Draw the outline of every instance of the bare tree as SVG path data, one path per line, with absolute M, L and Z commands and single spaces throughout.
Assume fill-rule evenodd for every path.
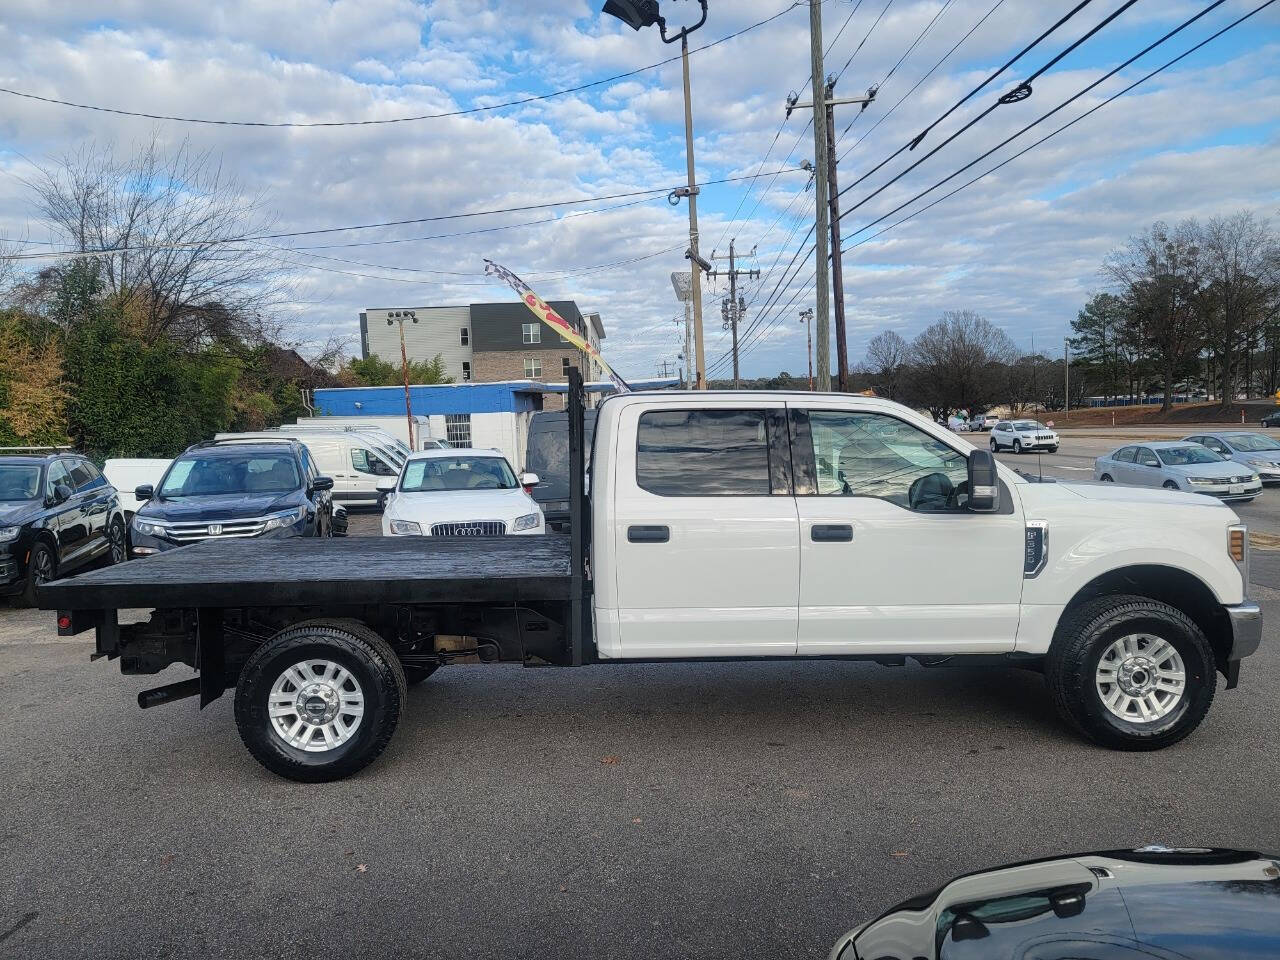
M 1175 382 L 1195 364 L 1202 344 L 1200 311 L 1200 300 L 1204 285 L 1204 266 L 1200 240 L 1201 230 L 1195 220 L 1185 220 L 1171 230 L 1164 222 L 1157 222 L 1143 234 L 1130 238 L 1125 247 L 1113 252 L 1104 263 L 1104 273 L 1122 288 L 1122 295 L 1131 314 L 1163 375 L 1164 389 L 1163 412 L 1171 409 Z
M 90 144 L 44 168 L 29 182 L 42 218 L 76 251 L 94 252 L 105 288 L 137 322 L 144 337 L 164 336 L 193 346 L 227 334 L 258 340 L 270 324 L 270 310 L 277 293 L 278 263 L 263 246 L 242 240 L 270 230 L 262 196 L 246 194 L 212 153 L 194 153 L 186 142 L 166 153 L 154 138 L 128 159 L 118 161 L 111 146 Z
M 889 399 L 895 400 L 900 398 L 905 370 L 910 358 L 910 348 L 906 340 L 893 330 L 887 330 L 878 334 L 869 342 L 866 355 L 866 366 L 876 389 Z
M 1018 352 L 1009 336 L 974 311 L 946 311 L 939 320 L 916 337 L 911 346 L 913 391 L 936 418 L 958 409 L 983 410 L 997 400 L 1005 382 L 1004 371 L 1018 359 Z
M 1202 300 L 1202 315 L 1205 337 L 1219 363 L 1218 373 L 1223 407 L 1234 402 L 1238 382 L 1237 357 L 1242 350 L 1247 358 L 1268 314 L 1274 291 L 1268 276 L 1270 264 L 1276 256 L 1277 242 L 1265 219 L 1258 219 L 1251 211 L 1240 211 L 1229 216 L 1214 217 L 1204 227 L 1201 243 L 1205 285 Z M 1246 395 L 1251 386 L 1246 370 Z

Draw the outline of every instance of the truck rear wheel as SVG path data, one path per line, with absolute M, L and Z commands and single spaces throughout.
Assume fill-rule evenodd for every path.
M 1046 677 L 1059 713 L 1085 737 L 1105 747 L 1123 750 L 1156 750 L 1176 743 L 1192 732 L 1206 715 L 1217 689 L 1213 652 L 1202 631 L 1189 617 L 1170 605 L 1142 596 L 1121 595 L 1096 598 L 1068 613 L 1058 629 L 1046 661 Z
M 242 669 L 235 697 L 235 719 L 243 742 L 256 759 L 274 773 L 299 782 L 326 782 L 341 779 L 363 768 L 382 753 L 396 729 L 408 691 L 403 670 L 389 644 L 357 620 L 312 620 L 285 628 L 254 652 Z

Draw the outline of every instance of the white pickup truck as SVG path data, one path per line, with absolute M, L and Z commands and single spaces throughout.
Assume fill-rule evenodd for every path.
M 327 542 L 206 543 L 52 584 L 41 593 L 42 606 L 57 608 L 63 634 L 97 628 L 97 654 L 119 658 L 126 673 L 154 673 L 177 661 L 197 667 L 200 676 L 140 693 L 143 707 L 198 693 L 205 704 L 235 686 L 237 723 L 247 747 L 267 767 L 294 780 L 332 780 L 361 768 L 380 753 L 397 725 L 408 684 L 458 660 L 572 666 L 662 660 L 818 658 L 1039 668 L 1065 721 L 1095 743 L 1118 749 L 1155 750 L 1182 739 L 1206 717 L 1221 673 L 1235 687 L 1241 661 L 1261 642 L 1261 609 L 1248 599 L 1248 536 L 1230 508 L 1204 497 L 1113 486 L 1029 482 L 944 428 L 895 403 L 857 396 L 802 393 L 642 393 L 612 397 L 599 406 L 590 462 L 590 498 L 584 496 L 580 393 L 572 378 L 570 429 L 573 523 L 571 536 L 359 539 Z M 117 609 L 155 607 L 149 623 L 120 625 Z

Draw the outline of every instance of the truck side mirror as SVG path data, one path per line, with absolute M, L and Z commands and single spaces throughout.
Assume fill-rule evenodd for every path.
M 999 482 L 994 455 L 988 450 L 976 449 L 968 456 L 968 509 L 973 512 L 996 512 L 1000 505 Z
M 135 488 L 134 493 L 137 500 L 141 502 L 146 502 L 153 498 L 154 494 L 154 486 L 151 484 L 141 484 Z

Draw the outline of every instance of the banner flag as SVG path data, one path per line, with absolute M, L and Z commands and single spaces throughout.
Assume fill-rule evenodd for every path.
M 595 347 L 565 319 L 558 314 L 519 277 L 511 271 L 489 259 L 485 259 L 485 274 L 503 280 L 519 295 L 522 301 L 539 320 L 598 363 L 620 393 L 630 392 L 630 388 L 623 378 L 615 372 Z

